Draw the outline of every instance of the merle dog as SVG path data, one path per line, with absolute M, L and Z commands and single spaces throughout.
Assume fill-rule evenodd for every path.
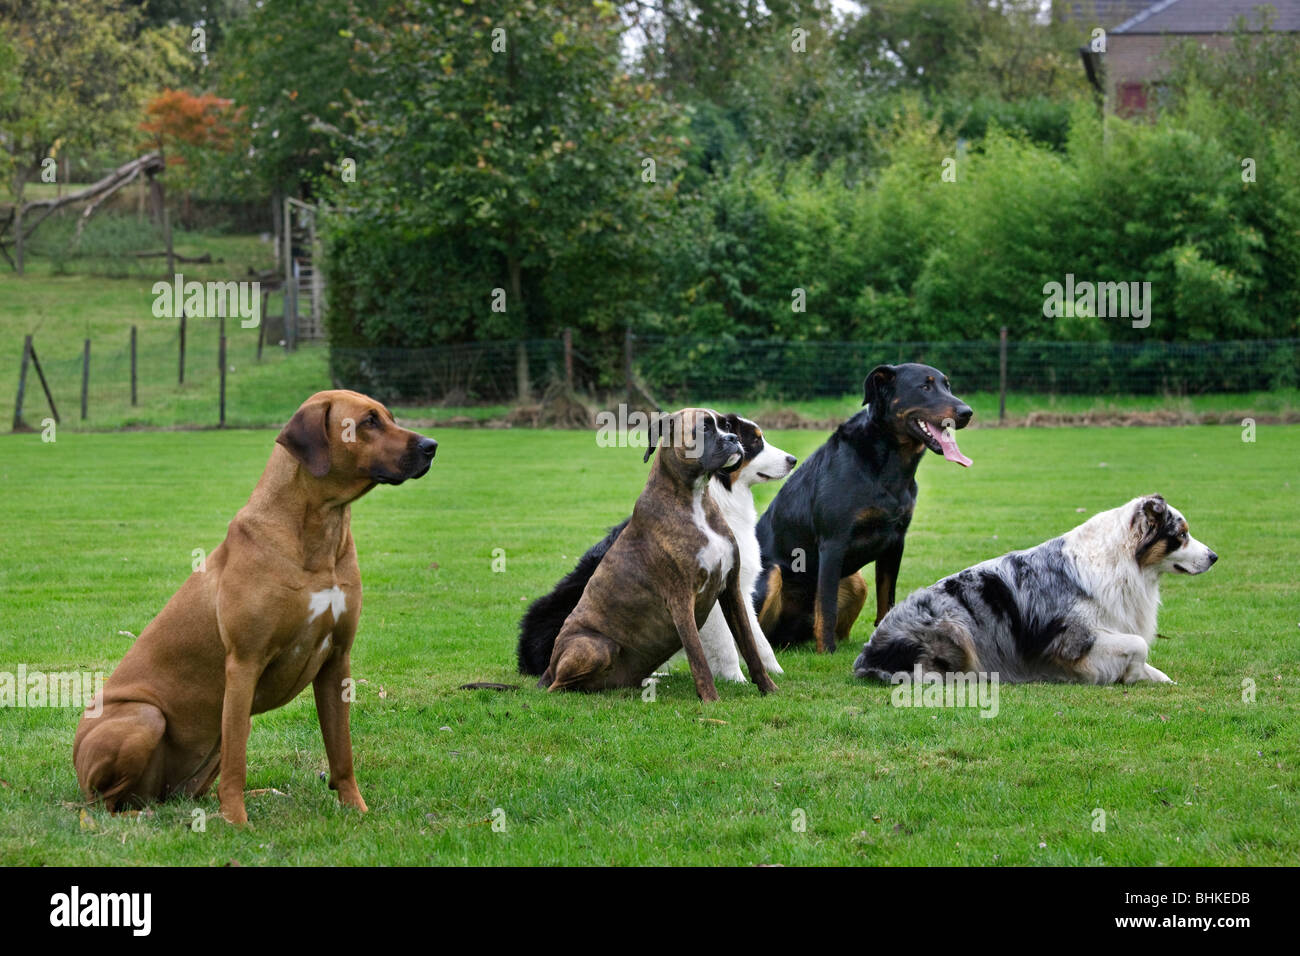
M 870 407 L 849 419 L 790 477 L 757 524 L 764 571 L 753 596 L 761 627 L 774 647 L 815 639 L 818 651 L 831 652 L 847 635 L 866 601 L 866 586 L 859 569 L 875 561 L 877 624 L 892 607 L 906 533 L 917 499 L 916 471 L 927 449 L 963 466 L 972 464 L 960 451 L 950 429 L 966 427 L 974 412 L 951 393 L 948 378 L 932 366 L 910 364 L 876 366 L 865 379 L 863 404 Z

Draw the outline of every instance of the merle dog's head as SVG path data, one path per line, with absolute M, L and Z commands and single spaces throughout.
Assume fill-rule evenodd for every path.
M 870 416 L 892 431 L 900 443 L 927 448 L 951 461 L 968 467 L 972 461 L 962 454 L 952 434 L 952 430 L 964 428 L 974 415 L 972 409 L 953 394 L 947 376 L 935 368 L 923 364 L 905 363 L 897 365 L 879 365 L 869 373 L 864 384 L 864 405 L 870 405 Z
M 1207 571 L 1218 560 L 1218 554 L 1190 535 L 1186 519 L 1160 495 L 1156 494 L 1133 500 L 1129 505 L 1131 511 L 1130 524 L 1133 534 L 1136 561 L 1142 568 L 1154 568 L 1160 572 L 1171 572 L 1195 575 Z
M 657 446 L 662 449 L 660 457 L 662 463 L 688 480 L 738 467 L 743 457 L 743 448 L 737 435 L 726 427 L 721 416 L 710 408 L 688 408 L 669 415 L 656 417 L 650 426 L 649 441 L 643 460 L 648 461 Z
M 742 447 L 742 457 L 738 465 L 731 469 L 718 472 L 715 477 L 729 490 L 734 486 L 748 487 L 758 483 L 777 480 L 787 477 L 798 460 L 765 440 L 762 429 L 754 422 L 732 412 L 720 417 L 720 426 L 737 436 Z

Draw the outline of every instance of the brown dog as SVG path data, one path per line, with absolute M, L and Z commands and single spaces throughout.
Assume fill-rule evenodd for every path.
M 698 695 L 705 702 L 719 699 L 698 633 L 716 602 L 741 650 L 751 678 L 763 693 L 776 690 L 760 659 L 739 588 L 739 557 L 736 541 L 707 488 L 713 473 L 736 465 L 744 454 L 737 436 L 722 430 L 719 416 L 711 410 L 691 408 L 655 422 L 645 457 L 662 448 L 628 523 L 599 564 L 557 636 L 550 662 L 539 683 L 553 691 L 638 686 L 679 648 L 685 650 Z
M 217 777 L 221 813 L 233 824 L 245 824 L 246 751 L 252 715 L 285 705 L 312 682 L 330 770 L 329 784 L 343 804 L 367 810 L 354 776 L 349 728 L 350 654 L 361 608 L 361 583 L 350 525 L 350 504 L 378 484 L 397 484 L 428 472 L 437 442 L 397 426 L 387 408 L 360 393 L 339 390 L 318 393 L 305 402 L 279 434 L 268 464 L 247 505 L 233 518 L 226 537 L 144 630 L 104 686 L 100 716 L 83 716 L 75 737 L 73 756 L 80 786 L 87 800 L 102 799 L 110 811 L 176 794 L 202 795 Z

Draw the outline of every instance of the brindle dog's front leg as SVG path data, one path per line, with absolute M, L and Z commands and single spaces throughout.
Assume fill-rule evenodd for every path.
M 738 562 L 736 561 L 718 601 L 725 620 L 744 657 L 751 678 L 763 694 L 776 691 L 777 687 L 768 674 L 762 662 L 752 630 L 744 599 L 740 592 Z
M 704 702 L 718 701 L 719 697 L 699 636 L 695 616 L 693 596 L 688 589 L 684 596 L 675 596 L 669 603 L 669 609 L 686 655 L 699 697 Z
M 355 808 L 364 813 L 368 810 L 355 779 L 349 722 L 350 705 L 345 692 L 350 676 L 350 651 L 337 646 L 319 670 L 313 682 L 313 689 L 330 771 L 329 787 L 337 791 L 341 803 Z

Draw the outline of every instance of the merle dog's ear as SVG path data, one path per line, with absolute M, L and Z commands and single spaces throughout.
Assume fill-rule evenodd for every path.
M 1140 521 L 1145 527 L 1145 534 L 1150 534 L 1162 527 L 1167 513 L 1167 506 L 1164 498 L 1157 493 L 1144 498 L 1134 515 L 1133 521 L 1135 525 Z
M 879 365 L 868 374 L 864 382 L 864 393 L 863 406 L 870 404 L 874 407 L 884 394 L 893 384 L 896 378 L 897 370 L 895 366 L 887 365 Z
M 282 445 L 305 466 L 313 477 L 321 478 L 328 474 L 331 466 L 328 430 L 330 402 L 316 402 L 300 408 L 283 428 L 277 437 L 276 442 Z

